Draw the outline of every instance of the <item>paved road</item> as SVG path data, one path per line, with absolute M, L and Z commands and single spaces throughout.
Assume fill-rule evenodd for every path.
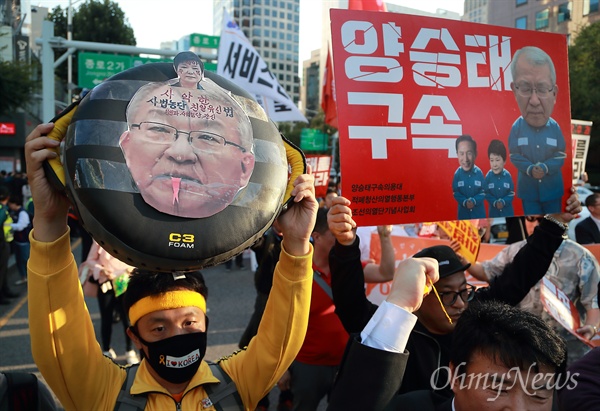
M 223 266 L 212 267 L 203 271 L 209 292 L 208 299 L 208 314 L 210 323 L 206 358 L 212 361 L 236 351 L 238 341 L 252 313 L 255 295 L 252 270 L 248 269 L 241 271 L 235 268 L 235 263 L 234 268 L 228 273 Z M 32 359 L 28 323 L 28 302 L 26 294 L 26 286 L 13 286 L 18 278 L 15 267 L 10 268 L 9 283 L 14 290 L 21 292 L 22 296 L 13 300 L 12 305 L 0 306 L 0 371 L 16 371 L 32 372 L 41 377 Z M 125 349 L 124 334 L 120 325 L 116 323 L 113 327 L 113 347 L 118 356 L 117 361 L 125 364 Z M 97 333 L 99 336 L 100 319 L 97 302 L 92 298 L 85 299 Z M 74 241 L 74 252 L 79 263 L 80 255 L 79 241 Z M 271 395 L 271 409 L 275 409 L 277 395 L 277 388 Z M 325 406 L 323 402 L 318 410 L 324 410 Z M 249 268 L 249 260 L 245 259 L 245 265 Z

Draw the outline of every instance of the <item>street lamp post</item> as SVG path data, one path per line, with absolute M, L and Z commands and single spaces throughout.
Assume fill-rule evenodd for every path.
M 69 104 L 71 103 L 72 95 L 72 54 L 69 54 L 67 62 L 68 66 L 67 90 L 67 103 Z M 69 3 L 67 13 L 67 40 L 70 41 L 72 40 L 73 29 L 72 22 L 72 5 L 82 0 L 74 0 L 76 1 L 69 0 Z

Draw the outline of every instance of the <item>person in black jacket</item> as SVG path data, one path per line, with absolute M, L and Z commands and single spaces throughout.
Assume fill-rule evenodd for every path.
M 575 193 L 567 201 L 567 213 L 551 215 L 554 221 L 544 219 L 511 264 L 507 265 L 502 275 L 494 279 L 489 286 L 473 291 L 466 282 L 463 266 L 455 255 L 451 257 L 447 253 L 426 249 L 417 255 L 443 258 L 440 270 L 440 280 L 436 285 L 452 324 L 448 321 L 435 295 L 429 294 L 423 301 L 421 308 L 415 312 L 418 321 L 408 341 L 407 349 L 411 354 L 406 367 L 406 377 L 399 389 L 399 393 L 439 387 L 442 395 L 450 396 L 452 390 L 440 383 L 447 379 L 446 367 L 449 363 L 449 355 L 452 344 L 452 334 L 456 322 L 471 300 L 496 300 L 512 305 L 519 303 L 528 292 L 545 274 L 552 260 L 554 253 L 562 241 L 566 225 L 581 209 Z M 336 243 L 330 254 L 330 266 L 332 274 L 332 289 L 336 312 L 348 333 L 360 332 L 371 318 L 377 307 L 365 298 L 364 279 L 360 258 L 359 241 L 354 232 L 356 225 L 351 216 L 350 201 L 342 197 L 337 197 L 328 216 L 330 229 L 336 237 Z
M 377 408 L 368 408 L 372 411 L 384 410 L 389 411 L 492 411 L 525 410 L 550 411 L 553 407 L 555 390 L 561 388 L 568 391 L 578 384 L 576 374 L 565 373 L 567 348 L 563 339 L 544 321 L 535 315 L 493 300 L 471 303 L 457 323 L 453 336 L 453 347 L 450 355 L 449 378 L 445 383 L 452 387 L 454 397 L 448 398 L 433 390 L 420 390 L 394 396 L 386 386 L 392 383 L 399 384 L 402 373 L 394 369 L 394 361 L 402 360 L 403 354 L 374 349 L 368 363 L 364 362 L 354 369 L 355 375 L 369 375 L 371 389 L 363 393 L 361 401 L 375 403 Z M 406 333 L 403 329 L 397 329 L 398 337 Z M 372 369 L 372 364 L 378 366 L 378 375 Z M 390 401 L 386 406 L 381 406 L 385 401 Z
M 576 241 L 580 244 L 589 244 L 600 243 L 600 193 L 595 193 L 588 196 L 585 201 L 585 205 L 588 209 L 591 215 L 577 224 L 575 228 Z
M 432 258 L 411 258 L 401 262 L 395 271 L 391 290 L 387 297 L 362 331 L 360 335 L 350 339 L 329 399 L 328 411 L 368 410 L 375 411 L 384 408 L 396 391 L 402 378 L 408 354 L 405 349 L 410 333 L 418 318 L 412 314 L 422 303 L 425 295 L 432 290 L 431 285 L 439 279 L 438 262 Z M 389 326 L 392 320 L 394 326 Z

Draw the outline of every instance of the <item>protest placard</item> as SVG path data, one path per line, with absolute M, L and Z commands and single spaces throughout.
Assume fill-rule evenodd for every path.
M 373 225 L 480 218 L 558 212 L 568 197 L 572 179 L 571 128 L 567 58 L 567 41 L 564 35 L 404 14 L 332 9 L 331 13 L 332 41 L 336 99 L 339 129 L 343 195 L 352 201 L 353 216 L 359 225 Z M 511 63 L 514 59 L 515 74 L 511 73 Z M 488 153 L 490 147 L 493 155 L 493 164 Z M 521 57 L 513 58 L 520 49 Z M 471 137 L 458 140 L 463 134 Z M 504 164 L 498 169 L 499 158 Z M 553 64 L 543 61 L 546 56 Z

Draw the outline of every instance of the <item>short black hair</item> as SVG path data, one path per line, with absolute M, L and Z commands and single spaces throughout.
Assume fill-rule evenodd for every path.
M 126 315 L 128 315 L 130 308 L 138 301 L 148 296 L 159 295 L 169 292 L 182 289 L 194 291 L 200 293 L 207 300 L 208 294 L 208 290 L 201 271 L 193 271 L 180 273 L 186 277 L 175 279 L 175 275 L 171 273 L 146 270 L 136 268 L 132 271 L 127 290 L 124 294 L 124 306 Z
M 2 201 L 6 200 L 10 197 L 10 193 L 9 188 L 3 185 L 0 185 L 0 201 Z
M 474 152 L 477 153 L 477 144 L 475 140 L 469 135 L 461 135 L 456 139 L 455 146 L 457 152 L 459 143 L 466 141 L 471 143 L 473 148 Z
M 597 199 L 600 198 L 600 193 L 593 193 L 588 196 L 585 201 L 585 206 L 588 207 L 593 206 L 596 202 Z
M 328 225 L 327 218 L 328 209 L 324 208 L 319 208 L 317 212 L 316 220 L 315 225 L 313 229 L 313 232 L 317 232 L 321 234 L 324 234 L 329 229 Z
M 176 55 L 173 60 L 173 64 L 176 71 L 177 67 L 182 63 L 189 61 L 194 61 L 198 62 L 200 66 L 202 71 L 204 71 L 204 65 L 202 61 L 200 59 L 195 53 L 189 51 L 183 52 L 182 52 Z
M 488 158 L 491 154 L 495 154 L 498 155 L 502 157 L 503 161 L 506 161 L 507 153 L 506 147 L 505 146 L 503 142 L 497 139 L 493 139 L 490 143 L 488 147 Z
M 464 363 L 467 367 L 459 367 L 461 371 L 466 372 L 469 362 L 474 354 L 479 353 L 509 368 L 517 367 L 525 369 L 534 364 L 538 370 L 541 363 L 554 369 L 557 377 L 566 371 L 567 350 L 565 341 L 541 318 L 533 314 L 503 303 L 491 301 L 472 302 L 462 314 L 456 325 L 453 335 L 452 348 L 450 355 L 450 360 L 457 369 L 460 364 Z

